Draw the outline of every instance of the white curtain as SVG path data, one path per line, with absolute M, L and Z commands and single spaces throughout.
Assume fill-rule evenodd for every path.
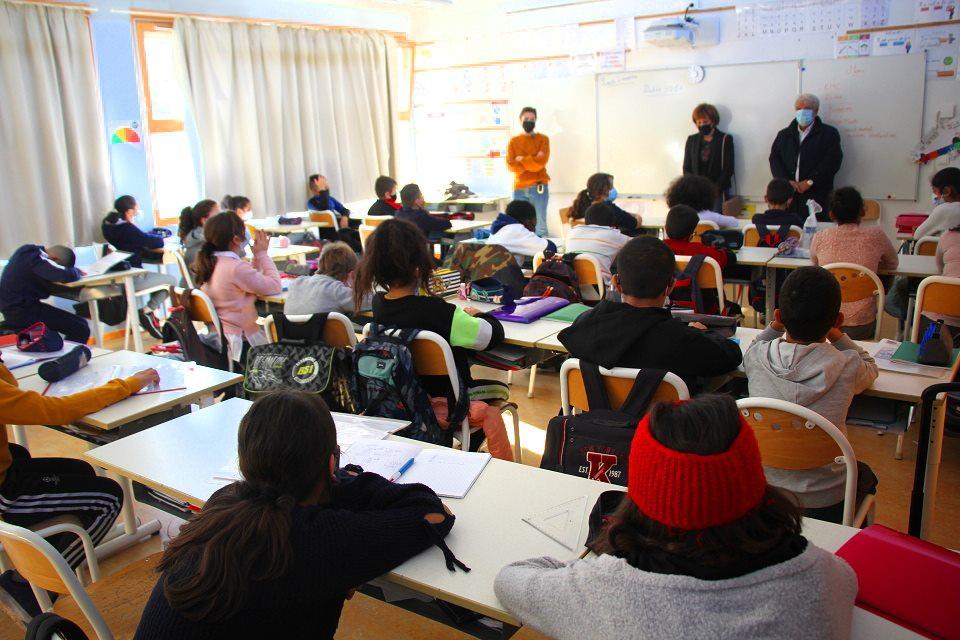
M 112 202 L 112 189 L 88 17 L 83 12 L 44 6 L 19 5 L 0 1 L 0 193 L 3 198 L 0 239 L 0 256 L 7 257 L 22 243 L 55 244 L 86 244 L 92 241 L 102 216 Z
M 200 139 L 207 197 L 218 199 L 225 194 L 241 194 L 251 198 L 257 216 L 304 210 L 307 198 L 307 175 L 320 172 L 328 178 L 333 195 L 342 201 L 372 197 L 373 182 L 380 173 L 392 173 L 392 142 L 395 120 L 393 77 L 397 52 L 395 41 L 380 34 L 311 29 L 185 18 L 177 18 L 174 26 L 183 54 L 183 71 Z

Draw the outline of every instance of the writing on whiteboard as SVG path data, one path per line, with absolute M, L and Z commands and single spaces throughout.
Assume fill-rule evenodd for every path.
M 676 82 L 678 83 L 662 84 L 644 84 L 641 90 L 641 94 L 648 96 L 675 95 L 682 93 L 685 87 L 684 83 Z
M 639 79 L 639 75 L 636 73 L 620 73 L 620 74 L 601 76 L 600 81 L 602 86 L 615 86 L 634 83 Z

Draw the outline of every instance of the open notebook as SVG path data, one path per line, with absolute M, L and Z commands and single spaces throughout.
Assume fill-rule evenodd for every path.
M 405 484 L 420 483 L 432 488 L 439 496 L 463 499 L 491 458 L 490 454 L 466 452 L 450 449 L 423 448 L 418 445 L 390 440 L 359 440 L 341 455 L 341 466 L 352 464 L 358 465 L 368 472 L 373 472 L 390 479 L 413 458 L 413 464 L 395 481 Z
M 53 396 L 62 396 L 71 395 L 97 387 L 117 378 L 125 378 L 145 369 L 145 365 L 114 365 L 94 361 L 58 382 L 49 383 L 42 395 Z M 159 374 L 159 381 L 143 388 L 133 395 L 143 395 L 185 389 L 185 370 L 188 365 L 172 361 L 159 361 L 151 365 Z

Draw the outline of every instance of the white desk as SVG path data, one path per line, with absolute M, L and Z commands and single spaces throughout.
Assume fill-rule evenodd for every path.
M 303 212 L 301 217 L 302 222 L 298 224 L 282 225 L 278 222 L 281 216 L 274 216 L 267 218 L 248 220 L 245 224 L 265 232 L 269 235 L 284 235 L 294 233 L 302 233 L 317 228 L 330 228 L 328 220 L 320 221 L 310 221 L 310 212 Z M 335 212 L 328 212 L 333 214 L 336 218 Z
M 37 375 L 39 367 L 45 359 L 49 359 L 55 356 L 40 352 L 25 354 L 38 359 L 36 363 L 26 365 L 10 369 L 15 379 L 19 380 Z M 88 346 L 91 352 L 91 357 L 96 358 L 113 352 L 109 350 L 95 346 Z M 5 354 L 9 352 L 14 353 L 20 353 L 16 346 L 10 346 L 0 349 L 0 353 Z M 64 350 L 70 350 L 74 347 L 80 344 L 64 340 Z M 59 351 L 58 355 L 63 355 Z
M 759 247 L 742 247 L 735 252 L 738 265 L 753 266 L 764 266 L 777 255 L 777 248 Z
M 385 579 L 514 625 L 519 623 L 499 602 L 493 590 L 494 578 L 502 566 L 518 560 L 546 555 L 569 560 L 580 554 L 560 545 L 522 521 L 522 517 L 580 497 L 586 497 L 580 543 L 586 541 L 588 514 L 598 495 L 611 485 L 509 462 L 493 459 L 464 499 L 444 499 L 458 519 L 446 541 L 454 553 L 473 570 L 469 573 L 447 571 L 441 551 L 434 546 L 390 572 Z M 250 402 L 234 399 L 193 413 L 83 454 L 91 463 L 180 498 L 193 505 L 202 505 L 219 486 L 211 482 L 212 475 L 235 459 L 238 424 Z M 852 638 L 914 638 L 912 633 L 865 610 L 855 609 Z M 814 544 L 833 552 L 857 532 L 852 528 L 806 519 L 803 532 Z
M 451 220 L 451 228 L 446 230 L 444 234 L 456 237 L 467 236 L 472 236 L 473 231 L 477 229 L 488 228 L 491 224 L 492 220 L 478 220 Z
M 564 326 L 552 320 L 540 319 L 528 324 L 512 322 L 502 322 L 504 330 L 505 342 L 514 345 L 529 348 L 537 347 L 539 341 L 556 332 Z M 454 296 L 446 299 L 447 301 L 460 307 L 473 307 L 483 312 L 488 312 L 500 307 L 501 305 L 464 300 Z
M 143 345 L 137 312 L 136 290 L 133 282 L 133 278 L 149 273 L 143 268 L 134 268 L 124 271 L 110 272 L 96 276 L 86 276 L 76 281 L 69 283 L 57 283 L 57 286 L 75 289 L 116 284 L 123 284 L 127 307 L 127 314 L 125 336 L 126 341 L 127 331 L 132 333 L 134 350 L 138 352 L 143 352 Z M 99 314 L 96 300 L 88 300 L 90 314 L 96 345 L 103 348 L 103 338 L 99 318 Z
M 307 255 L 321 252 L 320 248 L 310 245 L 298 245 L 292 244 L 287 247 L 272 247 L 268 248 L 268 256 L 274 261 L 295 261 L 303 265 Z

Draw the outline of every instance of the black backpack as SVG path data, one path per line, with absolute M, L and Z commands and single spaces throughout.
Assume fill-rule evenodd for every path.
M 332 412 L 356 413 L 356 391 L 353 373 L 352 355 L 349 350 L 325 344 L 322 337 L 328 314 L 314 314 L 304 323 L 292 323 L 284 314 L 278 312 L 272 314 L 278 342 L 252 347 L 248 352 L 245 369 L 244 390 L 250 397 L 282 389 L 301 391 L 320 395 Z
M 184 360 L 193 361 L 200 365 L 226 371 L 232 370 L 225 336 L 209 334 L 211 344 L 201 338 L 197 332 L 192 320 L 192 289 L 186 289 L 182 295 L 177 295 L 172 286 L 170 292 L 171 306 L 162 330 L 164 343 L 174 342 L 179 343 Z
M 627 466 L 632 440 L 639 421 L 647 411 L 651 401 L 666 374 L 665 370 L 645 369 L 640 371 L 626 400 L 619 410 L 611 409 L 598 365 L 581 360 L 579 365 L 591 410 L 575 415 L 560 415 L 551 419 L 547 428 L 545 448 L 541 463 L 542 468 L 623 486 L 627 485 Z
M 574 267 L 575 253 L 568 253 L 558 256 L 547 252 L 545 256 L 545 260 L 541 263 L 532 277 L 523 290 L 523 296 L 543 296 L 549 292 L 550 296 L 563 298 L 573 303 L 581 303 L 580 283 Z

